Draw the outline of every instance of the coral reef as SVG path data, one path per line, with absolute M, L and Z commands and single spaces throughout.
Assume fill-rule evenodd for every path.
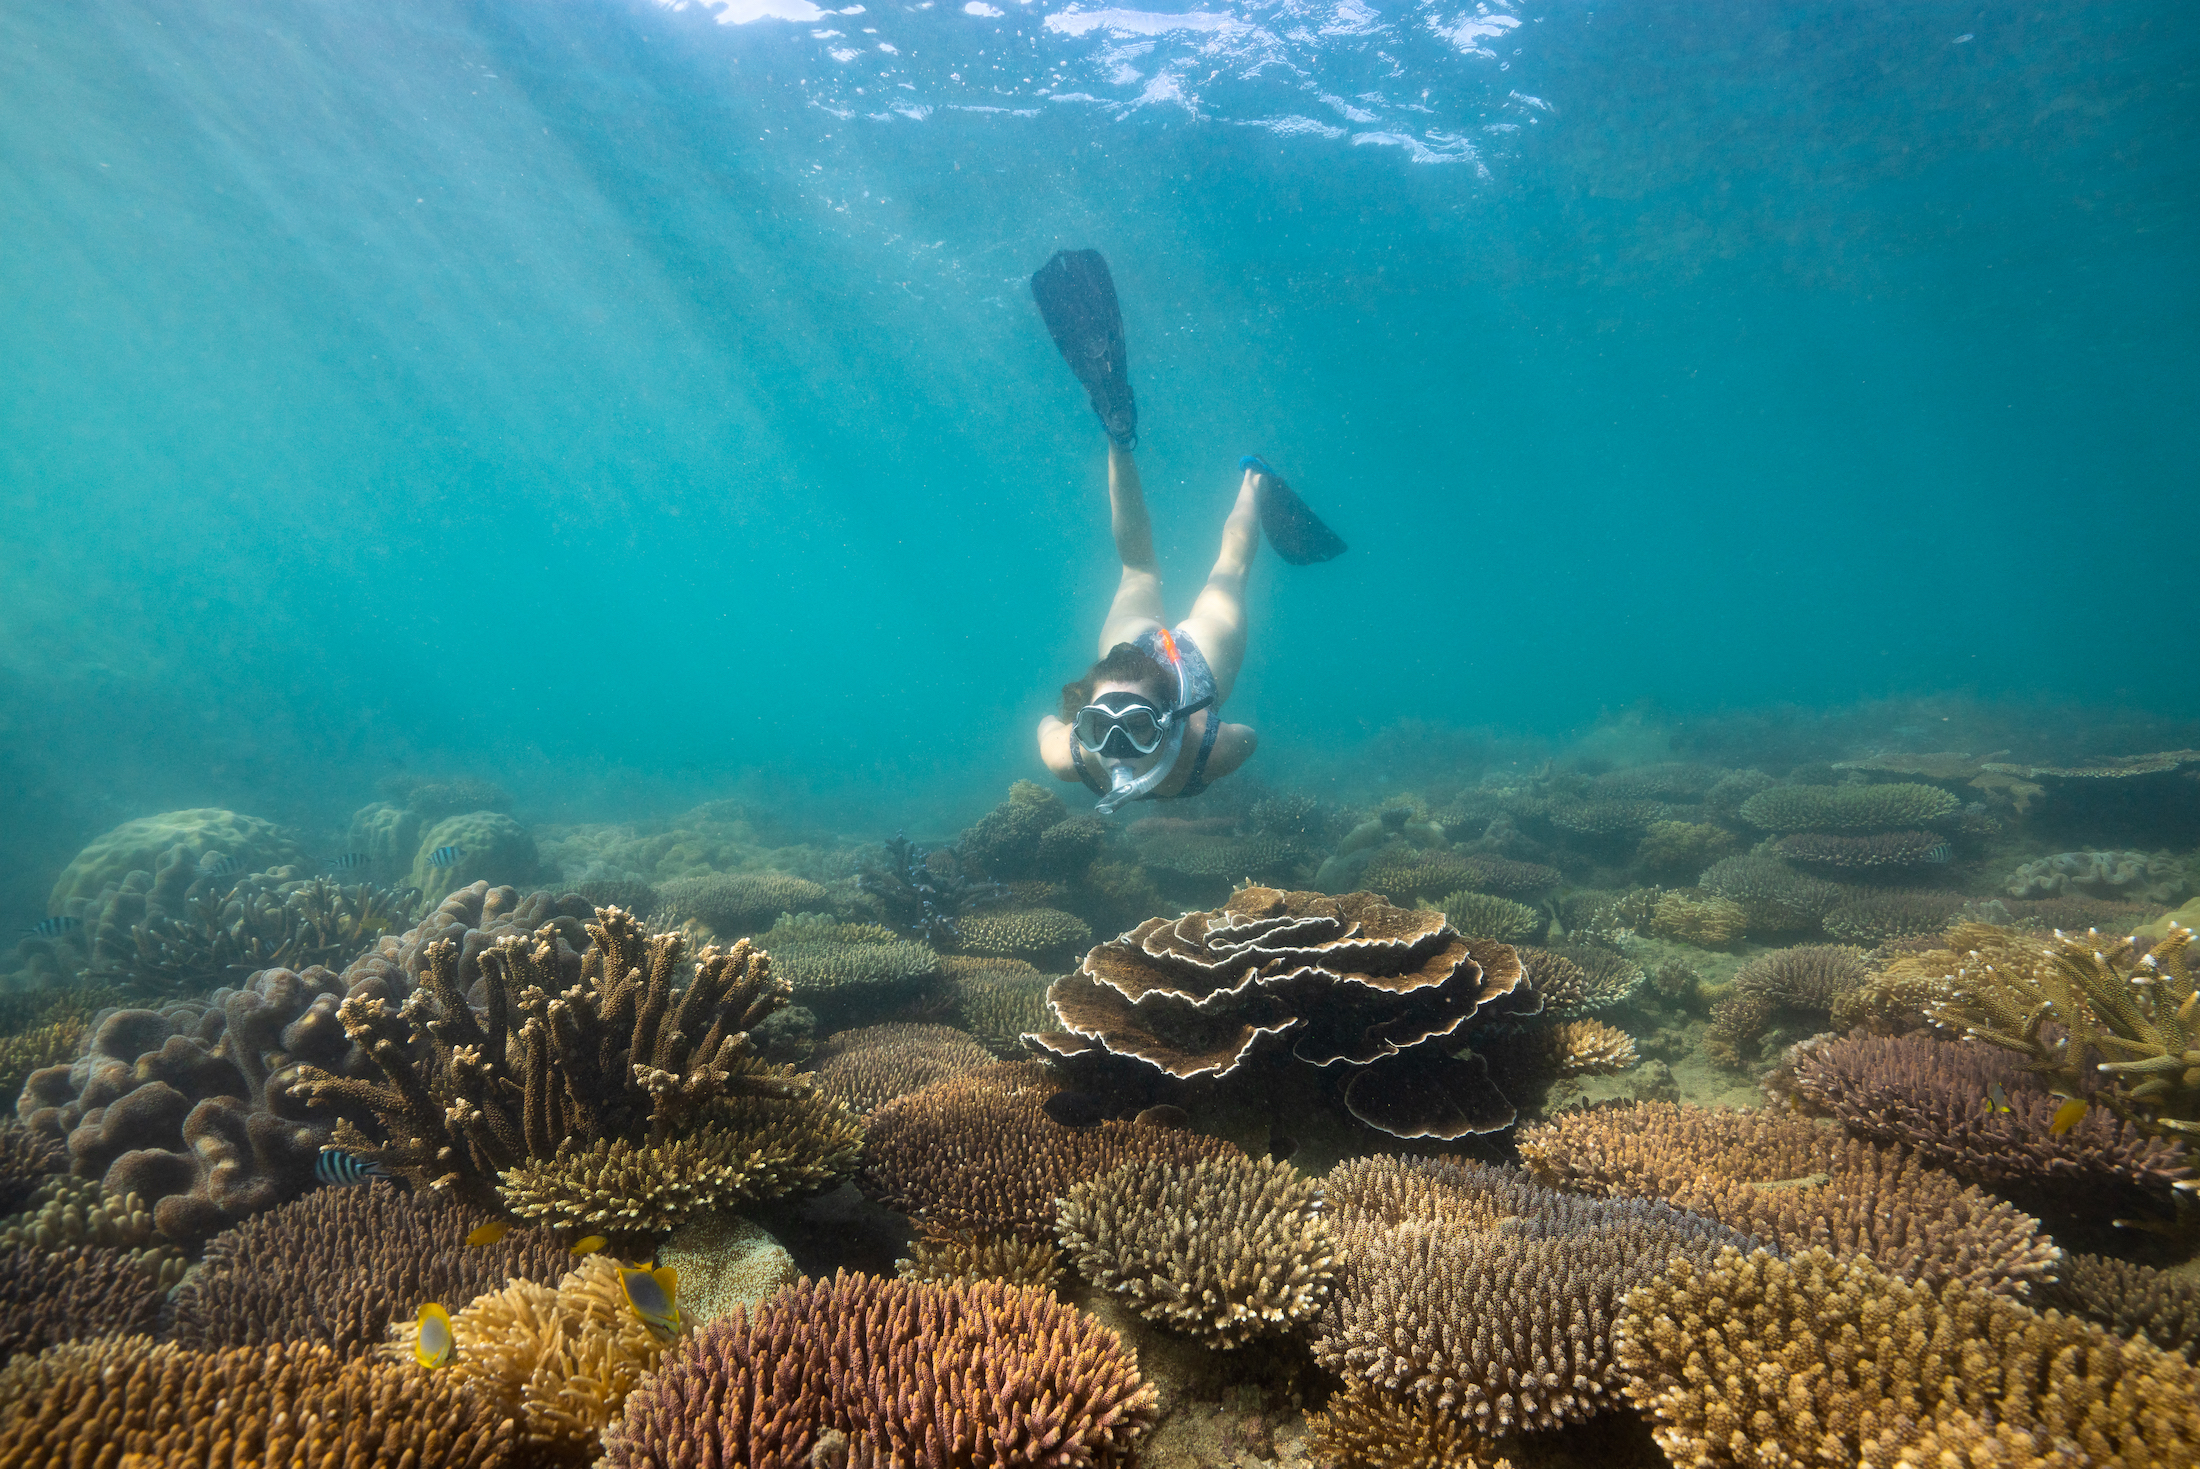
M 420 813 L 383 802 L 377 802 L 355 811 L 346 835 L 346 850 L 363 858 L 366 873 L 387 881 L 407 874 L 419 847 L 428 820 Z
M 605 1438 L 605 1469 L 699 1469 L 706 1464 L 797 1467 L 825 1464 L 829 1435 L 862 1446 L 862 1464 L 1046 1464 L 1064 1469 L 1125 1463 L 1150 1421 L 1155 1397 L 1114 1333 L 1039 1289 L 991 1283 L 935 1284 L 840 1273 L 828 1279 L 798 1281 L 755 1309 L 707 1325 L 668 1357 L 654 1378 L 627 1397 L 623 1416 Z
M 1806 866 L 1870 872 L 1913 869 L 1948 862 L 1952 849 L 1946 837 L 1931 831 L 1899 830 L 1858 835 L 1820 832 L 1799 832 L 1782 837 L 1767 849 L 1771 855 Z
M 1746 910 L 1734 900 L 1699 891 L 1675 889 L 1660 892 L 1651 913 L 1648 932 L 1652 935 L 1707 949 L 1724 949 L 1742 940 L 1749 926 Z
M 771 926 L 778 914 L 822 911 L 828 905 L 828 889 L 817 883 L 775 872 L 704 873 L 667 882 L 658 890 L 667 913 L 676 920 L 697 920 L 719 937 L 728 940 Z M 647 908 L 623 905 L 631 912 L 649 912 Z
M 1671 819 L 1671 810 L 1664 802 L 1645 799 L 1604 799 L 1594 800 L 1560 799 L 1549 802 L 1545 815 L 1551 825 L 1576 835 L 1599 839 L 1621 838 L 1640 835 L 1653 826 Z
M 753 940 L 756 947 L 770 954 L 775 971 L 789 983 L 791 994 L 809 1001 L 839 991 L 864 991 L 890 988 L 924 978 L 938 970 L 938 956 L 924 944 L 904 939 L 888 928 L 874 924 L 846 923 L 821 915 L 783 915 L 773 927 Z
M 156 1230 L 149 1205 L 136 1195 L 111 1195 L 95 1180 L 56 1175 L 33 1192 L 26 1210 L 0 1223 L 0 1251 L 29 1247 L 50 1250 L 80 1243 L 125 1250 L 166 1288 L 181 1278 L 185 1265 L 183 1253 Z
M 1887 784 L 1832 786 L 1797 785 L 1772 787 L 1752 796 L 1738 807 L 1739 818 L 1752 825 L 1776 833 L 1809 832 L 1872 832 L 1915 830 L 1959 809 L 1958 798 L 1936 787 L 1912 783 Z
M 1545 1041 L 1552 1064 L 1560 1077 L 1613 1074 L 1631 1068 L 1638 1060 L 1634 1039 L 1626 1033 L 1595 1019 L 1578 1019 L 1559 1023 L 1548 1030 Z
M 478 810 L 438 820 L 424 832 L 404 882 L 431 902 L 478 881 L 514 885 L 533 882 L 541 865 L 533 835 L 509 817 L 490 810 Z M 448 860 L 438 863 L 438 853 L 449 854 Z
M 754 1223 L 728 1211 L 698 1216 L 675 1231 L 657 1251 L 658 1261 L 679 1271 L 679 1305 L 683 1315 L 701 1323 L 729 1314 L 738 1307 L 753 1306 L 800 1276 L 789 1253 L 772 1235 Z
M 1140 1315 L 1220 1349 L 1233 1349 L 1264 1333 L 1287 1330 L 1319 1312 L 1328 1294 L 1336 1254 L 1322 1213 L 1322 1187 L 1284 1162 L 1225 1154 L 1182 1165 L 1158 1158 L 1135 1159 L 1097 1178 L 1075 1184 L 1060 1204 L 1055 1225 L 1058 1239 L 1088 1282 L 1123 1298 Z
M 222 1465 L 226 1469 L 289 1469 L 298 1465 L 435 1465 L 442 1469 L 498 1469 L 517 1464 L 514 1427 L 450 1375 L 365 1358 L 343 1359 L 325 1347 L 286 1344 L 203 1353 L 133 1335 L 53 1349 L 18 1379 L 18 1407 L 0 1423 L 0 1464 L 147 1466 Z
M 1656 1420 L 1655 1438 L 1675 1464 L 1714 1466 L 1833 1464 L 1868 1466 L 2113 1465 L 2167 1468 L 2200 1461 L 2200 1374 L 2181 1359 L 2141 1343 L 2123 1342 L 2101 1328 L 1953 1283 L 1936 1290 L 1888 1278 L 1869 1261 L 1813 1250 L 1792 1260 L 1729 1250 L 1707 1265 L 1684 1259 L 1629 1296 L 1619 1339 L 1629 1398 Z
M 120 889 L 133 871 L 154 871 L 163 856 L 174 853 L 177 861 L 191 870 L 209 856 L 237 863 L 236 870 L 265 870 L 299 860 L 299 851 L 293 840 L 273 823 L 219 808 L 195 808 L 139 818 L 119 825 L 87 844 L 60 873 L 47 903 L 50 914 L 79 914 L 83 904 L 95 902 L 110 888 Z
M 2143 1338 L 2155 1347 L 2182 1355 L 2188 1362 L 2200 1361 L 2200 1282 L 2135 1263 L 2083 1253 L 2067 1254 L 2058 1280 L 2044 1288 L 2041 1304 L 2095 1320 L 2123 1339 Z
M 1691 880 L 1710 864 L 1732 854 L 1738 841 L 1730 831 L 1716 824 L 1667 820 L 1651 823 L 1636 848 L 1635 861 L 1645 871 L 1654 875 L 1684 876 Z
M 1510 1469 L 1510 1462 L 1491 1441 L 1448 1412 L 1426 1406 L 1419 1399 L 1399 1400 L 1356 1379 L 1329 1400 L 1323 1411 L 1308 1415 L 1308 1446 L 1317 1463 L 1344 1469 Z
M 448 1196 L 377 1186 L 321 1189 L 217 1235 L 207 1243 L 204 1261 L 174 1294 L 173 1340 L 201 1351 L 285 1342 L 325 1345 L 346 1358 L 369 1351 L 383 1340 L 388 1321 L 412 1315 L 423 1301 L 464 1302 L 513 1278 L 555 1281 L 571 1263 L 564 1249 L 544 1230 L 515 1226 L 491 1245 L 468 1246 L 467 1235 L 494 1215 Z
M 127 1250 L 86 1244 L 47 1249 L 19 1245 L 0 1260 L 0 1361 L 21 1353 L 34 1353 L 50 1345 L 109 1333 L 150 1331 L 156 1326 L 165 1290 L 157 1276 Z
M 990 1065 L 996 1057 L 967 1032 L 940 1025 L 884 1024 L 835 1033 L 822 1044 L 818 1055 L 817 1088 L 822 1095 L 846 1104 L 854 1113 L 864 1116 L 883 1103 L 949 1077 Z
M 1299 843 L 1265 832 L 1241 833 L 1172 829 L 1147 829 L 1135 844 L 1140 864 L 1151 870 L 1197 880 L 1237 882 L 1254 880 L 1293 881 L 1303 878 L 1313 865 L 1312 855 Z
M 419 814 L 424 820 L 433 821 L 471 811 L 510 812 L 513 803 L 510 794 L 492 780 L 476 776 L 458 775 L 441 777 L 402 773 L 378 781 L 378 790 L 393 803 Z
M 1616 1403 L 1622 1379 L 1613 1357 L 1612 1331 L 1627 1291 L 1652 1279 L 1675 1257 L 1708 1260 L 1722 1247 L 1751 1247 L 1756 1241 L 1712 1221 L 1660 1203 L 1593 1199 L 1541 1187 L 1514 1169 L 1453 1160 L 1375 1156 L 1342 1163 L 1327 1180 L 1341 1267 L 1315 1343 L 1318 1360 L 1364 1392 L 1456 1421 L 1480 1437 L 1494 1438 L 1589 1418 Z
M 1035 955 L 1083 948 L 1092 942 L 1092 930 L 1084 920 L 1055 908 L 1037 907 L 1029 908 L 1003 908 L 968 914 L 959 924 L 960 946 L 965 953 L 984 956 L 1028 958 Z
M 924 849 L 899 834 L 884 844 L 883 861 L 873 862 L 860 877 L 861 890 L 879 900 L 900 932 L 937 947 L 951 947 L 959 941 L 961 918 L 983 905 L 1007 900 L 1008 889 L 971 872 L 961 855 L 952 849 Z
M 1462 936 L 1514 945 L 1541 940 L 1548 925 L 1548 915 L 1538 909 L 1498 896 L 1465 890 L 1451 893 L 1434 905 Z
M 1535 1012 L 1538 1002 L 1513 949 L 1461 937 L 1434 911 L 1397 909 L 1370 892 L 1336 898 L 1246 886 L 1221 909 L 1147 921 L 1116 940 L 1097 946 L 1048 992 L 1062 1031 L 1036 1038 L 1048 1051 L 1067 1057 L 1090 1051 L 1129 1057 L 1174 1078 L 1229 1075 L 1265 1046 L 1287 1046 L 1292 1060 L 1315 1066 L 1354 1067 L 1344 1104 L 1361 1123 L 1396 1136 L 1453 1138 L 1510 1126 L 1516 1110 L 1488 1078 L 1486 1062 L 1461 1045 L 1470 1020 Z
M 1045 997 L 1052 978 L 1022 960 L 943 955 L 938 968 L 954 998 L 956 1020 L 962 1029 L 973 1035 L 997 1057 L 1017 1059 L 1027 1055 L 1021 1036 L 1050 1028 L 1053 1022 Z
M 586 880 L 576 885 L 575 895 L 583 899 L 591 909 L 602 907 L 617 907 L 635 914 L 654 915 L 665 909 L 665 899 L 655 885 L 641 879 L 604 877 Z
M 1776 1018 L 1788 1011 L 1831 1017 L 1836 1005 L 1866 980 L 1869 970 L 1864 949 L 1837 945 L 1810 945 L 1777 950 L 1752 960 L 1737 971 L 1728 991 L 1712 1008 L 1710 1026 L 1704 1038 L 1704 1051 L 1723 1066 L 1738 1067 L 1744 1063 L 1743 1047 L 1753 1047 Z
M 67 1167 L 66 1153 L 53 1138 L 16 1125 L 0 1126 L 0 1213 L 13 1213 L 32 1197 L 49 1175 Z
M 1523 947 L 1517 950 L 1534 988 L 1543 1001 L 1543 1015 L 1555 1019 L 1578 1018 L 1622 1004 L 1638 991 L 1646 979 L 1642 966 L 1602 944 L 1568 943 L 1545 948 Z
M 2052 1275 L 2060 1253 L 2031 1217 L 1938 1171 L 1900 1147 L 1881 1148 L 1800 1117 L 1720 1111 L 1650 1101 L 1570 1113 L 1522 1131 L 1518 1142 L 1524 1163 L 1542 1183 L 1617 1197 L 1660 1198 L 1797 1251 L 1817 1245 L 1867 1254 L 1885 1271 L 1930 1285 L 1952 1280 L 2017 1296 Z
M 994 1280 L 1053 1289 L 1061 1274 L 1060 1250 L 1050 1241 L 1028 1241 L 1012 1235 L 956 1231 L 924 1223 L 910 1246 L 910 1255 L 895 1262 L 898 1278 L 936 1283 Z
M 1003 1063 L 933 1085 L 880 1107 L 869 1119 L 859 1182 L 871 1196 L 892 1208 L 944 1229 L 1052 1240 L 1056 1201 L 1077 1185 L 1141 1157 L 1183 1165 L 1236 1152 L 1225 1141 L 1185 1131 L 1111 1119 L 1083 1129 L 1065 1126 L 1046 1113 L 1044 1103 L 1060 1086 L 1036 1063 Z
M 2174 1144 L 2115 1117 L 2106 1107 L 2094 1108 L 2060 1136 L 2050 1126 L 2063 1100 L 2006 1050 L 1910 1035 L 1894 1037 L 1858 1033 L 1801 1047 L 1792 1060 L 1790 1091 L 1807 1109 L 1835 1118 L 1860 1137 L 1906 1145 L 1935 1165 L 1980 1183 L 2044 1185 L 2081 1210 L 2130 1213 L 2147 1197 L 2160 1205 L 2192 1170 Z M 2007 1110 L 1987 1104 L 1990 1088 L 2000 1085 Z
M 2097 897 L 2124 897 L 2156 904 L 2173 903 L 2189 890 L 2185 867 L 2172 854 L 2113 850 L 2065 852 L 2023 864 L 2012 872 L 2005 887 L 2010 896 L 2022 899 L 2081 894 Z
M 1880 943 L 1890 939 L 1938 935 L 1965 907 L 1969 899 L 1961 893 L 1902 889 L 1857 889 L 1827 911 L 1821 921 L 1825 932 L 1832 937 L 1864 944 Z
M 1698 886 L 1704 891 L 1733 901 L 1744 910 L 1750 935 L 1757 938 L 1817 932 L 1825 915 L 1846 898 L 1845 890 L 1833 883 L 1797 872 L 1777 858 L 1761 853 L 1749 853 L 1716 861 L 1699 876 Z

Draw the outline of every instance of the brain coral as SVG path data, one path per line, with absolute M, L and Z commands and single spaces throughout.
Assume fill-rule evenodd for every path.
M 818 1088 L 824 1095 L 846 1103 L 858 1115 L 866 1114 L 885 1102 L 938 1081 L 992 1064 L 995 1056 L 968 1033 L 943 1025 L 886 1024 L 839 1032 L 829 1036 L 819 1049 Z
M 443 819 L 427 830 L 413 859 L 405 884 L 420 891 L 429 902 L 438 900 L 454 890 L 478 881 L 502 884 L 525 884 L 536 878 L 540 864 L 537 846 L 528 831 L 509 817 L 490 811 L 476 811 Z M 444 865 L 437 865 L 436 853 L 455 848 L 455 856 Z
M 1832 786 L 1799 785 L 1774 787 L 1760 792 L 1740 804 L 1740 818 L 1762 829 L 1780 833 L 1809 831 L 1864 832 L 1916 829 L 1954 812 L 1961 806 L 1956 797 L 1936 787 L 1910 783 Z
M 1077 970 L 1054 983 L 1048 996 L 1063 1029 L 1036 1042 L 1059 1056 L 1096 1051 L 1135 1059 L 1172 1077 L 1226 1076 L 1263 1048 L 1287 1046 L 1291 1060 L 1319 1067 L 1342 1064 L 1355 1068 L 1344 1092 L 1346 1106 L 1362 1123 L 1397 1136 L 1456 1137 L 1510 1126 L 1515 1110 L 1488 1077 L 1486 1062 L 1460 1045 L 1467 1024 L 1478 1017 L 1533 1013 L 1540 1003 L 1511 947 L 1462 937 L 1436 911 L 1398 909 L 1371 892 L 1337 897 L 1246 886 L 1219 909 L 1148 921 L 1089 952 Z
M 961 948 L 970 954 L 1017 957 L 1085 947 L 1092 939 L 1092 930 L 1085 921 L 1061 910 L 1041 907 L 1035 908 L 984 910 L 963 915 L 959 925 Z
M 755 1308 L 709 1324 L 667 1357 L 658 1373 L 627 1398 L 623 1416 L 606 1436 L 605 1469 L 711 1463 L 758 1469 L 804 1469 L 833 1462 L 833 1446 L 861 1445 L 861 1464 L 1044 1464 L 1056 1469 L 1094 1469 L 1126 1462 L 1150 1423 L 1155 1399 L 1116 1334 L 1042 1289 L 987 1283 L 941 1285 L 841 1273 L 829 1279 L 804 1279 Z
M 1723 1247 L 1756 1242 L 1713 1221 L 1660 1203 L 1593 1199 L 1541 1187 L 1516 1170 L 1456 1160 L 1376 1156 L 1342 1163 L 1328 1178 L 1341 1267 L 1315 1343 L 1317 1359 L 1348 1381 L 1403 1405 L 1455 1419 L 1479 1436 L 1494 1437 L 1586 1419 L 1615 1405 L 1623 1377 L 1614 1360 L 1612 1335 L 1626 1291 L 1652 1279 L 1675 1257 L 1707 1260 Z
M 1795 1250 L 1818 1245 L 1867 1254 L 1890 1273 L 1931 1284 L 1952 1280 L 2017 1296 L 2052 1275 L 2060 1253 L 2029 1216 L 1932 1168 L 1904 1149 L 1877 1147 L 1801 1117 L 1704 1109 L 1669 1103 L 1638 1103 L 1569 1113 L 1521 1133 L 1520 1155 L 1534 1176 L 1548 1184 L 1619 1197 L 1662 1198 Z
M 1059 1206 L 1056 1234 L 1085 1278 L 1123 1298 L 1141 1315 L 1226 1350 L 1310 1318 L 1322 1308 L 1333 1272 L 1334 1248 L 1321 1212 L 1322 1188 L 1286 1163 L 1227 1154 L 1182 1164 L 1159 1158 L 1135 1159 L 1096 1179 L 1076 1184 Z
M 777 914 L 822 910 L 830 897 L 823 885 L 780 873 L 711 873 L 671 880 L 661 886 L 663 901 L 674 918 L 699 920 L 721 938 L 730 939 L 770 926 Z
M 1889 1278 L 1869 1261 L 1814 1249 L 1789 1260 L 1728 1250 L 1709 1263 L 1684 1259 L 1628 1297 L 1618 1347 L 1630 1399 L 1656 1421 L 1655 1438 L 1675 1464 L 1706 1466 L 1834 1465 L 1885 1466 L 2118 1466 L 2161 1469 L 2200 1463 L 2200 1375 L 2182 1359 L 2052 1312 L 2043 1315 L 2000 1296 L 1952 1283 L 1937 1290 Z
M 64 869 L 49 896 L 48 913 L 61 914 L 77 911 L 70 904 L 95 901 L 109 887 L 119 888 L 131 871 L 153 871 L 161 856 L 180 846 L 183 859 L 193 866 L 210 853 L 234 860 L 244 870 L 264 870 L 299 860 L 299 850 L 289 836 L 270 822 L 218 808 L 196 808 L 134 819 L 108 831 L 86 846 Z

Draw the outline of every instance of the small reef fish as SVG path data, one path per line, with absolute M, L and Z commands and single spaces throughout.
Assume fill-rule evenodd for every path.
M 680 1321 L 677 1303 L 678 1270 L 668 1266 L 652 1270 L 637 1267 L 621 1266 L 620 1279 L 627 1302 L 637 1316 L 654 1329 L 676 1334 Z
M 1926 863 L 1935 864 L 1946 864 L 1952 860 L 1952 846 L 1948 843 L 1943 842 L 1934 846 L 1925 853 L 1923 859 Z
M 43 937 L 53 937 L 76 930 L 82 926 L 81 918 L 62 915 L 49 917 L 27 929 L 23 932 Z
M 574 1243 L 570 1248 L 570 1253 L 576 1256 L 585 1256 L 602 1250 L 608 1242 L 605 1236 L 597 1235 L 590 1235 Z
M 1987 1091 L 1987 1099 L 1990 1113 L 2007 1113 L 2013 1110 L 2000 1083 L 1996 1081 L 1989 1084 Z
M 338 1186 L 360 1184 L 375 1178 L 386 1178 L 391 1176 L 380 1164 L 362 1159 L 338 1149 L 323 1149 L 314 1166 L 314 1178 L 319 1183 Z
M 467 1235 L 465 1242 L 468 1246 L 477 1247 L 492 1245 L 502 1239 L 509 1230 L 509 1224 L 503 1221 L 492 1221 L 476 1228 Z
M 354 870 L 364 866 L 369 860 L 365 854 L 357 853 L 345 853 L 330 859 L 329 866 L 332 871 L 345 871 Z
M 2088 1102 L 2079 1098 L 2065 1099 L 2052 1117 L 2049 1127 L 2050 1135 L 2061 1136 L 2072 1130 L 2085 1116 L 2090 1108 Z
M 446 845 L 435 849 L 430 853 L 429 860 L 431 865 L 439 868 L 453 865 L 463 853 L 463 848 L 457 845 Z
M 240 858 L 209 851 L 201 857 L 198 866 L 203 874 L 215 877 L 224 877 L 238 874 L 244 870 L 245 864 Z
M 423 1368 L 436 1369 L 448 1366 L 455 1355 L 455 1335 L 450 1317 L 442 1304 L 431 1302 L 423 1305 L 418 1312 L 418 1333 L 414 1348 L 416 1360 Z

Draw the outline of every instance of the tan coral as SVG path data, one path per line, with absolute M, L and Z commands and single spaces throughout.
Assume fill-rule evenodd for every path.
M 1083 919 L 1057 909 L 1040 907 L 996 910 L 981 910 L 963 915 L 958 923 L 962 951 L 976 955 L 1019 957 L 1083 948 L 1092 942 L 1092 929 Z
M 1334 1247 L 1321 1213 L 1321 1184 L 1274 1160 L 1225 1155 L 1186 1164 L 1142 1158 L 1072 1187 L 1057 1209 L 1056 1235 L 1087 1280 L 1123 1298 L 1139 1314 L 1227 1351 L 1265 1333 L 1284 1331 L 1320 1311 L 1333 1275 Z
M 818 1049 L 817 1084 L 820 1094 L 845 1104 L 860 1117 L 899 1095 L 907 1094 L 939 1080 L 994 1063 L 995 1055 L 968 1033 L 947 1026 L 923 1024 L 884 1024 L 837 1032 L 827 1038 Z
M 1400 1399 L 1355 1379 L 1330 1398 L 1321 1412 L 1308 1414 L 1308 1449 L 1317 1462 L 1333 1469 L 1511 1469 L 1512 1461 L 1500 1456 L 1495 1444 L 1450 1413 L 1432 1409 L 1417 1399 Z
M 2180 1354 L 2189 1361 L 2200 1361 L 2200 1281 L 2128 1261 L 2074 1252 L 2066 1258 L 2059 1279 L 2045 1292 L 2044 1303 L 2095 1320 L 2122 1338 L 2142 1337 L 2157 1348 Z
M 1649 927 L 1650 934 L 1707 949 L 1724 949 L 1742 940 L 1747 930 L 1747 914 L 1740 904 L 1718 895 L 1676 888 L 1660 894 L 1653 910 Z
M 126 1250 L 166 1286 L 174 1285 L 188 1265 L 183 1251 L 163 1236 L 155 1225 L 152 1212 L 138 1194 L 109 1194 L 97 1179 L 57 1176 L 34 1192 L 25 1211 L 0 1222 L 0 1251 L 31 1247 L 52 1250 L 83 1243 Z
M 716 936 L 728 939 L 770 926 L 778 914 L 821 910 L 831 896 L 823 885 L 782 873 L 756 872 L 752 873 L 711 873 L 679 878 L 663 883 L 657 891 L 666 909 L 679 920 L 695 919 L 709 927 Z
M 1838 945 L 1808 945 L 1776 950 L 1751 960 L 1737 971 L 1725 995 L 1714 1006 L 1703 1044 L 1705 1052 L 1722 1065 L 1739 1068 L 1744 1062 L 1743 1046 L 1752 1047 L 1783 1011 L 1827 1016 L 1849 993 L 1862 985 L 1870 973 L 1864 949 Z
M 1451 893 L 1433 906 L 1441 911 L 1460 933 L 1470 938 L 1489 939 L 1510 945 L 1541 939 L 1548 922 L 1547 916 L 1539 910 L 1503 897 L 1460 889 Z
M 1715 1110 L 1668 1103 L 1641 1103 L 1569 1113 L 1521 1132 L 1518 1145 L 1525 1165 L 1545 1183 L 1618 1197 L 1662 1198 L 1796 1250 L 1822 1245 L 1847 1253 L 1865 1253 L 1892 1274 L 1933 1284 L 1951 1280 L 2017 1296 L 2052 1276 L 2061 1254 L 2032 1217 L 1925 1164 L 1906 1149 L 1878 1147 L 1802 1117 Z
M 1052 978 L 1023 960 L 974 956 L 942 956 L 939 970 L 954 998 L 957 1024 L 973 1035 L 997 1057 L 1020 1059 L 1027 1055 L 1021 1036 L 1051 1028 L 1052 1022 L 1046 996 Z
M 1546 1037 L 1548 1051 L 1560 1076 L 1607 1075 L 1629 1070 L 1638 1060 L 1634 1039 L 1625 1032 L 1595 1019 L 1564 1021 L 1549 1030 Z
M 935 1283 L 999 1280 L 1011 1284 L 1053 1288 L 1061 1276 L 1061 1251 L 1050 1241 L 1026 1241 L 1013 1235 L 951 1230 L 925 1223 L 911 1244 L 909 1256 L 896 1260 L 898 1278 Z
M 1813 1249 L 1790 1260 L 1729 1250 L 1709 1263 L 1681 1260 L 1628 1297 L 1619 1348 L 1631 1399 L 1655 1420 L 1655 1439 L 1677 1466 L 1853 1465 L 1867 1468 L 2028 1465 L 2177 1469 L 2200 1462 L 2200 1375 L 2188 1362 L 2142 1343 L 2126 1343 L 2096 1326 L 1950 1282 L 1936 1291 L 1888 1277 L 1869 1262 Z

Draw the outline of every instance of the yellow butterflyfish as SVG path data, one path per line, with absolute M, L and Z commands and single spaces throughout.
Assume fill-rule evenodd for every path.
M 670 1333 L 677 1332 L 680 1320 L 677 1304 L 678 1274 L 673 1267 L 661 1267 L 655 1270 L 621 1266 L 620 1279 L 628 1304 L 643 1321 L 655 1329 Z
M 447 1366 L 455 1354 L 455 1336 L 451 1320 L 445 1308 L 440 1303 L 430 1302 L 421 1306 L 418 1317 L 418 1333 L 414 1348 L 416 1360 L 424 1367 L 435 1369 Z

